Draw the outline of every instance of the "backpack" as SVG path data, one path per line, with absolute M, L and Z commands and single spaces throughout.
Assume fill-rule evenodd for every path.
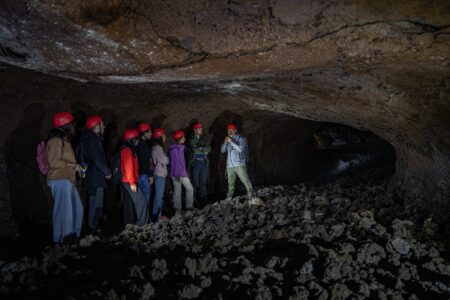
M 249 149 L 248 143 L 246 141 L 246 146 L 243 152 L 243 156 L 244 156 L 246 162 L 249 162 L 250 158 Z M 239 142 L 241 139 L 245 139 L 244 137 L 240 136 L 239 138 Z
M 120 150 L 112 156 L 111 161 L 111 167 L 112 175 L 111 180 L 113 184 L 120 184 L 122 178 L 121 167 L 121 154 L 123 147 Z
M 50 167 L 49 166 L 48 160 L 46 147 L 47 145 L 46 141 L 42 141 L 37 145 L 36 154 L 36 158 L 38 165 L 39 170 L 43 175 L 47 175 L 48 171 Z

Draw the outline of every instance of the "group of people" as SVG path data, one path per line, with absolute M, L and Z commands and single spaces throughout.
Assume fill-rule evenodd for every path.
M 74 151 L 69 140 L 75 131 L 74 116 L 68 112 L 55 113 L 53 120 L 53 128 L 46 146 L 48 166 L 47 181 L 53 197 L 53 239 L 55 243 L 73 243 L 80 237 L 83 219 L 83 208 L 78 191 L 75 185 L 77 172 L 83 177 L 87 193 L 88 205 L 88 225 L 91 233 L 100 234 L 100 222 L 103 216 L 103 204 L 105 188 L 108 180 L 120 184 L 123 206 L 123 223 L 140 225 L 167 219 L 162 214 L 166 177 L 170 176 L 173 183 L 173 193 L 172 200 L 174 211 L 182 210 L 182 186 L 186 191 L 185 210 L 193 210 L 194 200 L 204 204 L 207 200 L 208 154 L 211 152 L 211 146 L 203 132 L 202 123 L 195 123 L 192 128 L 193 134 L 186 147 L 186 135 L 181 129 L 172 134 L 175 144 L 170 145 L 168 153 L 165 152 L 166 134 L 163 128 L 153 128 L 147 123 L 141 123 L 135 128 L 127 129 L 123 135 L 123 145 L 113 158 L 111 164 L 108 164 L 102 144 L 102 138 L 105 128 L 102 118 L 97 115 L 88 116 L 80 144 Z M 254 195 L 253 188 L 247 172 L 248 150 L 246 139 L 238 134 L 236 125 L 230 123 L 226 128 L 227 134 L 221 148 L 221 153 L 227 154 L 226 174 L 228 181 L 227 198 L 232 199 L 237 176 L 244 185 L 251 204 L 258 200 Z

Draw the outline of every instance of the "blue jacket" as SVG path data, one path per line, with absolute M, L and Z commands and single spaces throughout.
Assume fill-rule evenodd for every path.
M 88 164 L 88 168 L 86 174 L 86 187 L 102 187 L 106 186 L 106 182 L 105 177 L 111 175 L 111 171 L 106 164 L 106 160 L 105 155 L 101 141 L 100 137 L 90 130 L 86 130 L 81 137 L 83 158 L 84 158 L 84 162 Z
M 221 147 L 221 153 L 227 153 L 227 168 L 237 167 L 241 166 L 245 166 L 247 161 L 247 141 L 243 136 L 239 135 L 235 135 L 232 140 L 232 143 L 223 143 Z

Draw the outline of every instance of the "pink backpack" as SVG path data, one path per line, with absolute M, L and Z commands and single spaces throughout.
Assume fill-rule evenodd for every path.
M 41 141 L 37 146 L 36 158 L 40 172 L 44 175 L 45 175 L 48 173 L 49 167 L 47 156 L 46 146 L 47 146 L 45 141 Z

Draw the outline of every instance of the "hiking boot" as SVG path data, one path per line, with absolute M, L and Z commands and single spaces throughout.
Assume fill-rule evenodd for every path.
M 264 202 L 258 197 L 252 197 L 248 202 L 249 205 L 252 206 L 263 206 L 264 204 Z

